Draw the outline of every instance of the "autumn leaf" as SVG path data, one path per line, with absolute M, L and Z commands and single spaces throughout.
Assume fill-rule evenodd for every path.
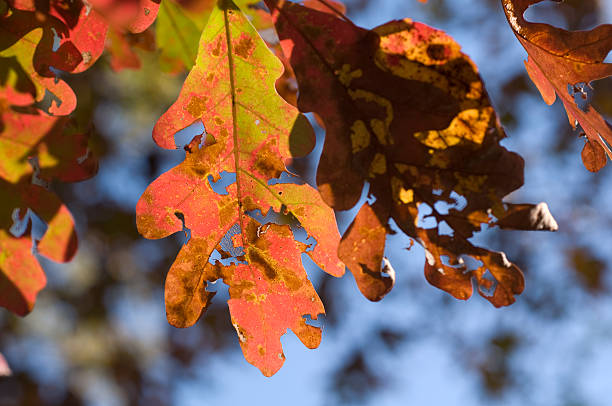
M 576 97 L 586 101 L 587 97 L 586 87 L 590 87 L 592 81 L 612 76 L 612 64 L 604 63 L 605 58 L 612 49 L 612 25 L 605 24 L 588 31 L 572 32 L 541 23 L 532 23 L 525 20 L 523 15 L 528 7 L 543 0 L 502 0 L 507 19 L 515 34 L 529 55 L 525 64 L 528 74 L 537 87 L 546 103 L 550 105 L 559 97 L 565 108 L 570 124 L 575 128 L 579 124 L 587 138 L 582 155 L 584 166 L 592 172 L 598 171 L 607 163 L 603 151 L 612 159 L 612 153 L 608 145 L 612 142 L 612 129 L 603 117 L 588 103 L 584 106 L 577 104 Z
M 3 198 L 0 204 L 0 305 L 19 315 L 24 315 L 32 310 L 37 293 L 44 287 L 46 279 L 34 252 L 57 262 L 68 262 L 76 253 L 77 243 L 72 216 L 56 195 L 40 185 L 47 185 L 51 180 L 73 181 L 82 180 L 95 174 L 98 165 L 87 147 L 87 133 L 81 133 L 71 128 L 65 117 L 47 116 L 34 109 L 29 116 L 6 109 L 0 116 L 3 130 L 0 134 L 0 193 Z M 33 241 L 30 231 L 33 214 L 46 225 L 46 230 Z M 15 230 L 16 224 L 22 224 L 20 232 Z
M 33 44 L 36 48 L 33 63 L 38 73 L 46 77 L 55 76 L 50 67 L 67 72 L 79 73 L 89 68 L 103 52 L 105 35 L 108 25 L 99 13 L 87 6 L 81 1 L 68 2 L 55 0 L 45 4 L 31 0 L 8 0 L 10 10 L 2 19 L 3 44 L 0 49 L 17 41 L 27 33 L 35 29 L 42 29 L 42 38 Z
M 17 105 L 26 99 L 30 105 L 33 101 L 41 102 L 48 91 L 51 95 L 51 105 L 47 112 L 54 115 L 66 115 L 71 113 L 76 105 L 76 98 L 73 92 L 65 82 L 57 77 L 58 71 L 76 73 L 86 70 L 97 60 L 104 50 L 106 36 L 110 23 L 115 29 L 141 32 L 153 22 L 157 13 L 158 3 L 150 0 L 131 1 L 97 0 L 88 2 L 55 0 L 45 4 L 32 0 L 1 0 L 6 6 L 6 12 L 0 16 L 0 57 L 4 59 L 2 65 L 2 70 L 8 69 L 4 79 L 17 80 L 22 84 L 28 84 L 25 89 L 17 89 L 9 83 L 9 94 L 14 92 L 8 100 Z M 7 87 L 6 80 L 1 83 L 3 88 Z M 6 88 L 0 91 L 7 93 Z
M 163 71 L 176 72 L 186 68 L 190 70 L 195 61 L 198 49 L 198 42 L 202 31 L 208 19 L 210 11 L 205 8 L 197 15 L 192 17 L 177 3 L 171 0 L 168 0 L 161 3 L 159 15 L 156 24 L 156 40 L 157 48 L 160 49 L 160 65 Z M 208 1 L 211 10 L 214 2 Z
M 426 251 L 425 276 L 429 282 L 460 299 L 468 299 L 472 293 L 472 280 L 476 281 L 480 294 L 496 306 L 510 305 L 523 290 L 523 273 L 502 254 L 474 246 L 469 240 L 484 225 L 523 229 L 557 229 L 546 205 L 508 205 L 501 200 L 523 184 L 523 159 L 498 145 L 504 135 L 475 66 L 452 38 L 440 31 L 410 20 L 393 21 L 371 30 L 359 28 L 346 19 L 320 12 L 289 2 L 265 0 L 273 12 L 282 47 L 296 74 L 299 91 L 299 110 L 319 114 L 327 131 L 317 175 L 319 190 L 324 200 L 337 210 L 349 209 L 358 201 L 366 180 L 370 185 L 369 192 L 376 202 L 364 204 L 342 239 L 338 254 L 353 273 L 362 293 L 371 300 L 380 300 L 392 287 L 394 275 L 386 275 L 381 266 L 390 218 L 406 234 L 422 244 Z
M 169 322 L 176 327 L 187 327 L 195 323 L 205 310 L 214 294 L 206 290 L 207 284 L 222 278 L 230 287 L 230 312 L 246 359 L 268 376 L 275 373 L 284 361 L 279 337 L 290 327 L 309 348 L 317 347 L 321 331 L 306 324 L 302 316 L 308 315 L 314 319 L 325 310 L 301 267 L 301 253 L 305 252 L 326 272 L 336 276 L 343 275 L 344 266 L 337 257 L 336 250 L 340 238 L 332 210 L 325 205 L 315 189 L 306 184 L 284 183 L 277 180 L 287 170 L 285 165 L 294 157 L 306 155 L 313 147 L 314 137 L 309 122 L 275 92 L 274 82 L 282 74 L 282 64 L 270 51 L 255 29 L 233 2 L 222 2 L 213 10 L 200 41 L 198 56 L 177 100 L 159 120 L 153 131 L 153 138 L 160 147 L 175 149 L 174 134 L 200 120 L 207 132 L 195 137 L 185 148 L 186 156 L 184 161 L 155 180 L 145 191 L 136 208 L 138 231 L 147 238 L 161 238 L 184 229 L 189 230 L 190 238 L 178 255 L 166 278 L 166 309 Z M 298 223 L 317 241 L 314 250 L 295 240 L 288 226 L 255 221 L 255 212 L 268 216 L 278 215 Z M 236 181 L 226 187 L 226 195 L 213 191 L 211 182 L 219 180 L 223 173 L 235 174 Z M 225 258 L 235 257 L 234 264 L 225 268 L 210 257 L 216 253 Z
M 87 4 L 98 13 L 112 26 L 122 28 L 133 33 L 140 33 L 147 29 L 153 22 L 157 16 L 161 0 L 87 0 Z
M 37 102 L 41 102 L 48 92 L 53 96 L 48 112 L 55 115 L 66 115 L 72 112 L 76 106 L 76 95 L 64 80 L 57 80 L 53 77 L 46 77 L 39 74 L 33 65 L 33 61 L 37 45 L 41 40 L 43 33 L 42 29 L 38 28 L 26 34 L 11 46 L 0 51 L 0 60 L 3 66 L 2 71 L 4 77 L 3 86 L 0 90 L 0 96 L 10 104 L 21 106 L 26 106 Z
M 57 262 L 65 262 L 70 260 L 76 251 L 77 243 L 72 216 L 56 195 L 37 185 L 27 184 L 11 184 L 0 180 L 0 191 L 3 197 L 0 207 L 0 305 L 23 317 L 32 310 L 37 293 L 44 287 L 46 280 L 44 273 L 33 253 L 33 243 L 37 253 Z M 28 208 L 48 226 L 40 241 L 33 241 L 29 233 L 31 219 Z M 25 222 L 24 233 L 14 232 L 14 223 Z
M 185 69 L 190 70 L 194 64 L 197 55 L 200 36 L 216 3 L 216 0 L 199 0 L 184 2 L 180 2 L 172 0 L 168 0 L 161 3 L 158 17 L 156 21 L 156 43 L 160 53 L 160 65 L 163 71 L 176 73 Z M 272 25 L 269 21 L 269 15 L 262 10 L 250 6 L 258 2 L 257 0 L 236 0 L 235 3 L 243 12 L 247 14 L 257 30 L 268 28 Z M 266 16 L 267 20 L 263 21 Z
M 3 126 L 3 130 L 0 134 L 0 177 L 11 183 L 16 183 L 31 179 L 34 174 L 39 181 L 49 182 L 53 180 L 58 180 L 62 182 L 74 182 L 88 179 L 97 172 L 97 161 L 89 147 L 89 131 L 82 131 L 67 117 L 48 116 L 36 109 L 22 109 L 19 113 L 8 107 L 5 111 L 0 110 L 0 122 Z
M 151 52 L 155 51 L 155 36 L 152 31 L 148 29 L 140 33 L 131 33 L 124 30 L 113 27 L 109 27 L 107 35 L 105 48 L 110 58 L 110 65 L 113 70 L 118 72 L 124 69 L 140 69 L 142 64 L 140 57 L 136 51 L 138 49 Z
M 54 180 L 69 182 L 86 179 L 97 172 L 97 163 L 88 147 L 88 131 L 83 132 L 65 116 L 50 116 L 31 106 L 11 106 L 9 100 L 0 95 L 0 192 L 2 199 L 0 206 L 0 305 L 19 315 L 24 315 L 32 310 L 37 293 L 45 286 L 45 276 L 34 254 L 36 253 L 58 262 L 70 261 L 76 251 L 77 243 L 72 216 L 56 195 L 44 187 Z M 47 226 L 42 236 L 30 234 L 33 215 Z

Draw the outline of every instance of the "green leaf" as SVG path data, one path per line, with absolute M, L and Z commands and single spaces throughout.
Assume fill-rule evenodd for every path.
M 161 3 L 156 25 L 156 42 L 157 46 L 160 50 L 160 65 L 163 71 L 175 72 L 185 69 L 191 69 L 195 61 L 198 48 L 198 41 L 203 27 L 209 16 L 210 12 L 207 10 L 201 13 L 198 19 L 194 21 L 191 17 L 184 12 L 183 8 L 171 0 L 166 0 Z

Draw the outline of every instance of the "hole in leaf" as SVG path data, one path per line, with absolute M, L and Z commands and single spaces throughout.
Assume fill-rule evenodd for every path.
M 437 222 L 435 218 L 431 215 L 433 212 L 432 208 L 426 203 L 421 203 L 418 207 L 418 211 L 417 226 L 424 229 L 429 229 L 437 227 Z
M 448 225 L 446 221 L 442 221 L 438 223 L 438 234 L 440 235 L 444 235 L 453 236 L 454 234 L 454 230 Z
M 53 34 L 53 38 L 52 51 L 56 53 L 59 48 L 61 43 L 61 38 L 58 34 L 56 30 L 52 26 L 51 30 Z
M 185 218 L 182 212 L 174 212 L 175 216 L 182 222 L 182 230 L 184 234 L 186 240 L 182 243 L 185 244 L 191 239 L 191 231 L 185 224 Z
M 441 201 L 437 201 L 434 203 L 434 207 L 438 213 L 442 215 L 446 215 L 449 213 L 449 209 L 453 207 L 453 205 L 447 202 L 443 201 L 439 200 Z
M 38 159 L 38 157 L 30 157 L 32 158 L 28 158 L 28 162 L 32 168 L 33 170 L 32 178 L 31 183 L 45 188 L 48 189 L 49 187 L 50 186 L 48 182 L 40 177 L 40 173 L 41 171 Z
M 319 314 L 316 319 L 314 319 L 308 314 L 304 315 L 301 315 L 307 325 L 315 327 L 322 329 L 324 325 L 324 316 L 323 314 Z
M 568 85 L 568 92 L 573 98 L 577 106 L 583 111 L 587 111 L 589 107 L 592 97 L 593 92 L 591 87 L 587 84 L 583 82 L 580 82 L 573 85 Z
M 27 231 L 29 225 L 30 219 L 31 210 L 27 209 L 22 215 L 22 210 L 19 208 L 15 208 L 11 214 L 11 218 L 13 222 L 9 230 L 12 235 L 17 238 L 23 236 Z
M 230 228 L 222 239 L 220 243 L 221 249 L 225 252 L 231 257 L 237 257 L 242 256 L 245 254 L 244 250 L 242 246 L 235 246 L 235 240 L 233 237 L 241 234 L 241 230 L 239 224 L 236 223 Z
M 454 191 L 450 192 L 450 197 L 455 200 L 455 204 L 456 206 L 454 208 L 459 211 L 463 210 L 467 205 L 467 199 L 463 196 Z
M 34 242 L 40 241 L 44 235 L 47 231 L 48 227 L 47 223 L 43 220 L 34 212 L 28 209 L 31 221 L 31 228 L 30 233 Z
M 189 126 L 175 133 L 174 137 L 175 145 L 177 149 L 182 149 L 186 146 L 190 144 L 194 138 L 198 135 L 205 135 L 206 133 L 205 128 L 203 124 L 199 119 Z M 207 137 L 202 137 L 202 140 L 200 144 L 200 148 L 204 145 L 205 139 Z
M 462 267 L 463 265 L 461 262 L 457 264 L 456 264 L 451 261 L 451 257 L 448 255 L 441 255 L 440 258 L 442 264 L 449 267 L 458 268 L 458 269 Z
M 317 243 L 316 239 L 308 234 L 299 221 L 291 214 L 281 214 L 285 210 L 284 205 L 281 209 L 281 213 L 275 211 L 270 207 L 265 216 L 262 214 L 261 210 L 257 209 L 246 213 L 257 221 L 263 225 L 258 229 L 258 233 L 264 234 L 267 230 L 265 226 L 271 223 L 282 225 L 289 225 L 295 240 L 308 245 L 306 252 L 313 250 Z
M 246 261 L 242 261 L 235 257 L 224 257 L 216 248 L 211 254 L 209 258 L 208 262 L 214 265 L 217 262 L 221 263 L 224 266 L 230 266 L 232 263 L 237 264 L 247 264 L 247 262 Z M 209 291 L 214 291 L 214 289 L 212 290 L 206 289 Z
M 228 195 L 227 187 L 236 182 L 236 172 L 231 172 L 223 171 L 219 174 L 220 176 L 216 182 L 211 174 L 208 176 L 208 180 L 211 187 L 214 192 L 220 195 Z
M 468 255 L 460 255 L 459 257 L 463 262 L 466 268 L 466 272 L 470 272 L 480 268 L 485 264 L 480 260 L 478 260 Z
M 281 175 L 277 178 L 273 178 L 268 181 L 268 185 L 283 184 L 296 184 L 301 185 L 306 183 L 300 176 L 294 175 L 285 171 L 281 173 Z
M 45 89 L 45 94 L 41 100 L 33 104 L 33 106 L 45 112 L 50 114 L 49 110 L 54 103 L 56 107 L 61 106 L 62 100 L 54 94 L 47 89 Z M 58 77 L 62 72 L 50 66 L 50 70 Z
M 48 228 L 48 224 L 44 221 L 29 208 L 23 212 L 20 208 L 15 208 L 12 213 L 11 216 L 13 222 L 9 230 L 10 233 L 17 238 L 22 237 L 29 232 L 30 235 L 33 242 L 32 247 L 32 253 L 37 254 L 37 242 L 42 239 Z
M 486 270 L 482 277 L 482 279 L 478 286 L 479 291 L 486 297 L 491 297 L 494 295 L 498 282 L 490 272 L 489 270 Z

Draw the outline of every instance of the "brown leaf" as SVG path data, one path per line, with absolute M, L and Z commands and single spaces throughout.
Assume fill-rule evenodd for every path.
M 595 172 L 601 169 L 606 163 L 606 159 L 601 157 L 603 150 L 612 159 L 612 153 L 607 144 L 612 143 L 612 130 L 604 118 L 590 105 L 582 107 L 576 103 L 575 97 L 587 98 L 586 88 L 592 81 L 612 76 L 612 64 L 603 62 L 612 48 L 612 25 L 605 24 L 588 31 L 571 32 L 547 24 L 527 22 L 522 16 L 528 7 L 544 0 L 502 0 L 507 19 L 515 34 L 529 55 L 525 64 L 528 74 L 537 87 L 546 103 L 551 105 L 558 95 L 566 110 L 570 124 L 575 128 L 579 123 L 589 140 L 591 151 L 585 153 L 586 145 L 582 152 L 583 161 L 588 170 Z M 602 151 L 595 151 L 595 144 L 599 145 Z
M 379 204 L 370 205 L 366 203 L 361 208 L 357 216 L 344 235 L 339 246 L 338 255 L 351 271 L 362 294 L 371 301 L 381 300 L 393 287 L 395 280 L 395 275 L 389 276 L 384 276 L 381 271 L 387 229 L 386 224 L 388 217 L 388 209 Z
M 393 21 L 371 30 L 365 30 L 344 19 L 287 2 L 267 0 L 266 4 L 272 10 L 282 47 L 295 72 L 299 89 L 298 107 L 303 111 L 313 111 L 322 118 L 326 129 L 326 137 L 317 176 L 319 190 L 325 201 L 337 210 L 349 209 L 360 197 L 364 183 L 369 182 L 371 195 L 377 199 L 372 206 L 364 205 L 341 241 L 339 255 L 352 271 L 362 292 L 370 299 L 379 300 L 393 284 L 380 275 L 388 220 L 393 219 L 402 231 L 422 244 L 427 252 L 425 275 L 431 283 L 461 299 L 470 298 L 474 279 L 482 296 L 497 306 L 510 305 L 524 288 L 521 271 L 502 254 L 474 246 L 469 240 L 485 224 L 490 225 L 513 214 L 504 225 L 524 229 L 554 229 L 552 216 L 540 216 L 543 206 L 507 206 L 501 199 L 523 185 L 523 159 L 499 145 L 505 136 L 475 66 L 454 40 L 443 32 L 410 20 Z
M 588 138 L 585 144 L 581 153 L 582 160 L 584 165 L 588 170 L 592 172 L 596 172 L 603 168 L 606 164 L 606 153 L 601 143 L 597 142 L 591 142 Z

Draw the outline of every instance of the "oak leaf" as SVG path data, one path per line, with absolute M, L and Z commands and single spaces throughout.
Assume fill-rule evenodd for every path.
M 168 0 L 161 3 L 158 17 L 156 21 L 156 41 L 157 47 L 160 51 L 160 65 L 163 71 L 175 73 L 185 70 L 190 70 L 194 64 L 197 54 L 200 35 L 206 24 L 217 0 L 208 0 L 182 1 Z M 257 0 L 236 0 L 235 3 L 248 17 L 257 30 L 263 30 L 272 26 L 268 13 L 254 6 Z
M 158 2 L 150 0 L 129 1 L 117 0 L 93 0 L 86 2 L 79 0 L 74 1 L 54 0 L 47 2 L 40 2 L 32 0 L 2 0 L 3 4 L 7 5 L 6 12 L 0 16 L 0 56 L 11 60 L 4 60 L 2 65 L 12 71 L 12 76 L 17 75 L 22 83 L 30 82 L 27 89 L 11 89 L 18 94 L 12 96 L 24 98 L 28 96 L 39 102 L 45 97 L 45 89 L 51 93 L 51 105 L 47 112 L 56 115 L 66 115 L 71 113 L 76 105 L 76 98 L 73 92 L 64 81 L 57 77 L 58 71 L 76 73 L 86 70 L 97 60 L 104 50 L 107 31 L 110 25 L 115 29 L 141 32 L 153 22 L 157 13 Z M 1 87 L 7 87 L 4 80 Z M 27 90 L 26 94 L 19 90 Z
M 606 165 L 606 158 L 601 156 L 602 151 L 612 158 L 609 146 L 612 142 L 612 129 L 603 117 L 589 104 L 582 106 L 577 104 L 575 98 L 587 99 L 586 88 L 592 81 L 612 76 L 612 64 L 604 63 L 605 58 L 612 49 L 612 24 L 599 25 L 592 30 L 572 32 L 541 23 L 532 23 L 525 20 L 523 15 L 527 8 L 544 0 L 502 0 L 507 19 L 516 36 L 529 55 L 525 65 L 527 72 L 548 105 L 552 105 L 558 96 L 564 105 L 570 124 L 575 128 L 579 124 L 588 139 L 582 154 L 583 162 L 588 171 L 596 172 Z
M 86 179 L 97 172 L 97 163 L 88 147 L 88 131 L 83 132 L 65 116 L 50 116 L 33 107 L 10 105 L 9 101 L 0 94 L 0 191 L 2 198 L 0 205 L 0 305 L 19 315 L 24 315 L 32 310 L 37 293 L 45 284 L 45 275 L 33 253 L 37 253 L 58 262 L 65 262 L 71 259 L 76 250 L 77 243 L 72 216 L 56 195 L 45 188 L 53 180 L 68 182 Z M 46 231 L 41 235 L 31 235 L 33 216 L 45 223 Z
M 3 197 L 0 208 L 0 305 L 17 314 L 23 316 L 32 310 L 37 293 L 44 287 L 46 280 L 44 273 L 33 253 L 33 244 L 37 253 L 57 262 L 65 262 L 70 260 L 76 251 L 77 243 L 72 216 L 56 195 L 40 186 L 29 184 L 11 184 L 0 179 L 0 192 Z M 47 224 L 47 229 L 41 239 L 33 242 L 29 233 L 30 227 L 26 224 L 24 232 L 16 235 L 10 220 L 31 222 L 30 211 Z
M 187 327 L 195 323 L 205 310 L 214 294 L 206 290 L 207 285 L 221 278 L 230 286 L 230 312 L 246 359 L 267 375 L 273 375 L 284 362 L 279 337 L 290 327 L 309 348 L 317 347 L 321 331 L 306 324 L 302 316 L 308 315 L 315 319 L 324 312 L 322 304 L 301 267 L 300 254 L 305 252 L 325 271 L 338 277 L 344 273 L 344 266 L 337 257 L 336 250 L 340 238 L 332 210 L 325 205 L 315 189 L 306 184 L 282 183 L 277 180 L 286 170 L 285 164 L 293 157 L 305 155 L 313 148 L 314 137 L 309 122 L 275 92 L 274 82 L 282 74 L 282 64 L 274 56 L 238 7 L 230 1 L 221 1 L 213 11 L 201 37 L 197 59 L 185 82 L 177 100 L 154 126 L 153 138 L 160 147 L 175 149 L 174 134 L 200 120 L 206 133 L 196 136 L 185 148 L 186 156 L 184 161 L 155 180 L 145 191 L 136 208 L 138 231 L 147 238 L 161 238 L 185 229 L 189 229 L 190 238 L 180 251 L 166 278 L 166 309 L 169 322 L 176 327 Z M 317 241 L 314 251 L 295 241 L 288 225 L 260 224 L 253 218 L 256 211 L 269 215 L 276 213 L 295 219 Z M 234 173 L 237 181 L 226 187 L 226 194 L 215 193 L 210 182 L 218 180 L 222 173 Z M 225 267 L 211 258 L 216 251 L 226 258 L 234 257 L 235 264 Z
M 33 64 L 37 45 L 43 37 L 43 32 L 42 28 L 36 28 L 22 37 L 12 45 L 0 51 L 1 72 L 4 77 L 0 91 L 0 95 L 9 105 L 28 106 L 38 102 L 42 102 L 48 92 L 53 97 L 48 112 L 54 115 L 66 115 L 72 112 L 76 106 L 76 95 L 64 80 L 57 80 L 53 77 L 40 74 Z
M 410 20 L 393 21 L 371 30 L 358 27 L 346 19 L 323 13 L 287 1 L 265 0 L 274 17 L 282 48 L 296 73 L 299 91 L 298 106 L 302 111 L 320 114 L 326 129 L 326 138 L 317 173 L 318 190 L 328 204 L 338 210 L 348 209 L 358 201 L 366 180 L 375 202 L 364 204 L 341 240 L 339 255 L 353 273 L 362 293 L 371 300 L 380 300 L 392 287 L 394 277 L 380 270 L 390 218 L 405 233 L 423 245 L 426 251 L 425 276 L 429 282 L 460 299 L 468 299 L 472 293 L 472 280 L 476 281 L 480 294 L 496 306 L 510 305 L 523 289 L 523 273 L 502 254 L 474 246 L 469 240 L 483 225 L 492 226 L 513 215 L 504 228 L 533 229 L 557 229 L 546 205 L 507 205 L 502 198 L 523 185 L 523 159 L 498 145 L 504 135 L 475 66 L 454 40 L 443 32 Z

